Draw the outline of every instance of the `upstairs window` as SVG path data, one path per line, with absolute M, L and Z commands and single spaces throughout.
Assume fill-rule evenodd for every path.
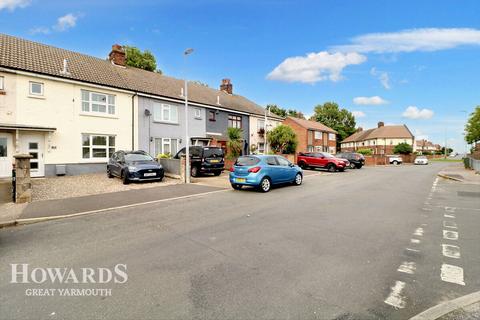
M 31 82 L 33 81 L 29 82 L 29 93 L 30 95 L 39 96 L 43 96 L 44 94 L 44 84 L 39 82 Z
M 262 130 L 260 129 L 265 129 L 265 120 L 262 120 L 258 119 L 257 122 L 257 131 Z
M 194 116 L 196 119 L 200 119 L 202 118 L 201 114 L 202 116 L 201 109 L 199 108 L 195 108 L 194 111 Z
M 82 112 L 115 115 L 116 110 L 115 105 L 115 95 L 109 95 L 85 90 L 81 90 L 82 96 Z
M 329 133 L 329 137 L 328 135 L 330 141 L 335 141 L 336 139 L 336 135 L 333 133 Z
M 216 112 L 214 111 L 209 111 L 208 114 L 209 121 L 216 121 Z
M 240 116 L 233 115 L 229 115 L 228 118 L 228 127 L 237 128 L 242 128 L 242 117 Z
M 154 121 L 161 122 L 165 122 L 178 123 L 178 116 L 177 107 L 173 105 L 155 103 L 154 106 L 154 113 L 153 115 Z
M 318 131 L 314 131 L 314 139 L 319 140 L 323 139 L 322 138 L 322 132 Z
M 5 90 L 4 79 L 4 77 L 2 76 L 0 76 L 0 90 Z

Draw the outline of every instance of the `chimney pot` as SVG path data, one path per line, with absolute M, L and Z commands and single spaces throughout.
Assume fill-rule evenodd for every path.
M 118 44 L 114 44 L 113 46 L 112 44 L 112 49 L 109 55 L 109 60 L 116 65 L 122 66 L 126 66 L 126 57 L 124 48 L 120 45 Z
M 220 90 L 225 92 L 229 94 L 233 94 L 233 86 L 230 79 L 226 78 L 223 78 L 220 86 Z
M 356 132 L 360 132 L 364 130 L 363 129 L 362 127 L 358 127 L 356 131 Z
M 383 127 L 384 126 L 384 122 L 378 122 L 378 128 Z

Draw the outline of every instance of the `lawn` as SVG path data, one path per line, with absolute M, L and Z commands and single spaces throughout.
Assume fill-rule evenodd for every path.
M 445 158 L 447 159 L 443 158 L 436 158 L 434 159 L 429 159 L 429 161 L 434 162 L 434 161 L 437 162 L 461 162 L 464 160 L 460 159 L 453 159 Z

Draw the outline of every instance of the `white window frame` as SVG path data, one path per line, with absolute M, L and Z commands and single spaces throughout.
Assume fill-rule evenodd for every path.
M 329 133 L 328 137 L 329 141 L 336 141 L 336 134 L 332 133 Z
M 260 154 L 264 154 L 265 152 L 265 143 L 261 142 L 259 142 L 258 145 L 258 151 Z M 262 148 L 261 146 L 262 144 Z
M 117 112 L 116 103 L 116 96 L 108 94 L 87 90 L 81 89 L 81 112 L 85 114 L 92 114 L 106 116 L 115 116 Z M 103 96 L 105 97 L 105 102 L 99 101 L 93 101 L 92 96 L 93 94 Z M 99 111 L 93 111 L 92 105 L 96 105 L 105 106 L 105 112 Z M 84 100 L 84 94 L 82 93 L 87 93 L 88 97 L 88 100 Z M 88 110 L 84 109 L 84 103 L 88 104 Z M 113 112 L 114 113 L 110 112 L 110 107 L 113 107 Z M 114 101 L 111 104 L 111 98 Z
M 202 119 L 202 112 L 200 108 L 195 108 L 194 111 L 194 117 L 197 119 Z M 177 117 L 178 119 L 178 115 L 177 113 Z
M 44 96 L 44 83 L 40 82 L 33 81 L 29 81 L 29 95 L 36 96 Z M 35 84 L 40 85 L 41 91 L 40 93 L 33 92 L 32 89 L 32 85 Z
M 153 118 L 155 122 L 178 123 L 178 107 L 174 105 L 158 103 L 155 103 L 153 109 L 154 109 Z M 172 110 L 175 110 L 174 113 L 176 117 L 172 121 Z M 168 112 L 168 118 L 165 117 L 165 112 Z
M 265 129 L 265 120 L 263 119 L 257 119 L 257 131 L 261 129 Z
M 180 147 L 180 145 L 179 138 L 154 138 L 154 149 L 156 154 L 154 155 L 156 156 L 160 154 L 165 154 L 164 146 L 167 144 L 169 145 L 170 152 L 169 153 L 173 156 L 176 154 L 171 153 L 172 147 L 172 140 L 176 140 L 176 153 L 179 151 Z M 157 140 L 160 140 L 160 149 L 162 150 L 158 150 L 157 145 Z
M 0 76 L 0 90 L 3 90 L 1 91 L 5 90 L 5 78 L 2 76 Z
M 110 134 L 107 135 L 103 134 L 98 134 L 82 133 L 81 150 L 81 158 L 84 160 L 104 160 L 104 161 L 108 160 L 115 151 L 116 147 L 114 146 L 117 144 L 116 139 L 116 135 Z M 93 149 L 105 149 L 106 151 L 106 157 L 93 157 Z M 106 145 L 94 145 L 93 142 L 93 137 L 104 137 L 106 140 Z M 85 148 L 89 148 L 89 157 L 84 159 L 83 154 L 83 149 Z M 83 145 L 83 136 L 88 136 L 89 138 L 89 145 L 87 146 Z M 114 145 L 110 145 L 110 139 L 112 136 L 115 140 Z M 115 149 L 114 150 L 110 151 L 111 148 Z
M 314 139 L 317 140 L 322 140 L 322 132 L 320 131 L 314 131 Z

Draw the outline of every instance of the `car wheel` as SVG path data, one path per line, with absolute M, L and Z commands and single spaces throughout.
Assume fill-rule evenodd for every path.
M 217 176 L 221 175 L 221 171 L 216 171 L 215 170 L 214 175 Z
M 242 185 L 236 184 L 231 184 L 231 185 L 234 190 L 238 190 L 242 189 Z
M 351 169 L 355 169 L 356 167 L 357 166 L 353 163 L 350 163 L 350 167 Z
M 339 168 L 338 171 L 340 172 L 344 172 L 345 170 L 345 168 Z
M 391 163 L 394 165 L 398 165 L 399 164 L 398 161 L 396 161 L 396 160 Z
M 295 177 L 295 179 L 293 183 L 298 186 L 302 184 L 303 178 L 302 174 L 298 173 L 297 173 Z
M 298 165 L 303 169 L 307 169 L 308 167 L 305 162 L 302 162 Z
M 129 181 L 128 176 L 125 171 L 122 171 L 122 176 L 121 174 L 122 180 L 124 185 L 126 185 L 130 183 L 130 179 Z
M 335 165 L 331 163 L 332 164 L 328 164 L 327 166 L 327 170 L 330 172 L 334 172 L 336 171 L 336 167 Z
M 261 181 L 259 186 L 261 191 L 266 193 L 266 192 L 270 191 L 271 187 L 271 182 L 269 178 L 264 177 Z
M 194 166 L 192 166 L 191 169 L 191 176 L 193 177 L 197 177 L 199 173 L 198 171 L 198 167 Z
M 362 165 L 360 165 L 356 166 L 357 169 L 361 169 L 362 167 Z
M 107 169 L 107 177 L 110 178 L 114 178 L 114 176 L 112 174 L 110 169 L 108 167 Z

